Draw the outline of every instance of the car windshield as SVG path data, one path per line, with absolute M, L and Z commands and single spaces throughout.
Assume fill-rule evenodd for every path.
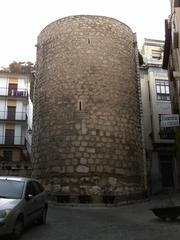
M 24 186 L 24 182 L 22 181 L 10 180 L 4 179 L 0 179 L 0 198 L 4 198 L 17 199 L 21 199 L 22 197 Z

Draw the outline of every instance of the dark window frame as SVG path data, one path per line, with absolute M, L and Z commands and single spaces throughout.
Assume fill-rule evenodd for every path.
M 157 100 L 164 101 L 171 101 L 170 93 L 170 89 L 169 82 L 168 80 L 158 79 L 156 79 L 155 82 L 156 92 L 156 96 Z
M 3 160 L 6 161 L 12 161 L 13 159 L 13 153 L 14 152 L 5 150 L 4 152 L 3 150 Z

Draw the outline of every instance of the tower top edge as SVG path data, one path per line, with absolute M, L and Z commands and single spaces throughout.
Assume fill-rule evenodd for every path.
M 69 15 L 71 16 L 67 16 L 56 20 L 52 22 L 45 26 L 39 34 L 39 36 L 44 32 L 51 26 L 58 24 L 60 24 L 64 22 L 68 22 L 73 21 L 80 19 L 88 19 L 101 20 L 105 20 L 111 22 L 115 22 L 120 24 L 127 28 L 133 33 L 132 29 L 126 24 L 123 22 L 114 18 L 106 16 L 96 15 Z

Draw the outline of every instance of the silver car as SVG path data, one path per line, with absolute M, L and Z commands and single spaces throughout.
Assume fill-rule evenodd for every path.
M 46 220 L 48 205 L 46 194 L 43 187 L 38 181 L 34 179 L 21 177 L 17 177 L 1 176 L 0 179 L 0 235 L 12 235 L 14 239 L 18 239 L 21 235 L 25 227 L 29 224 L 37 220 L 41 223 L 46 223 Z

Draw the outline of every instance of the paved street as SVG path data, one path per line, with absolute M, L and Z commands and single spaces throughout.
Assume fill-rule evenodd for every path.
M 162 199 L 158 198 L 151 201 L 140 203 L 132 204 L 124 206 L 116 207 L 70 207 L 50 206 L 47 225 L 43 226 L 37 226 L 29 228 L 23 235 L 22 240 L 87 240 L 157 240 L 180 240 L 180 217 L 174 222 L 168 221 L 164 222 L 155 217 L 149 209 L 151 207 L 158 204 L 163 204 Z

